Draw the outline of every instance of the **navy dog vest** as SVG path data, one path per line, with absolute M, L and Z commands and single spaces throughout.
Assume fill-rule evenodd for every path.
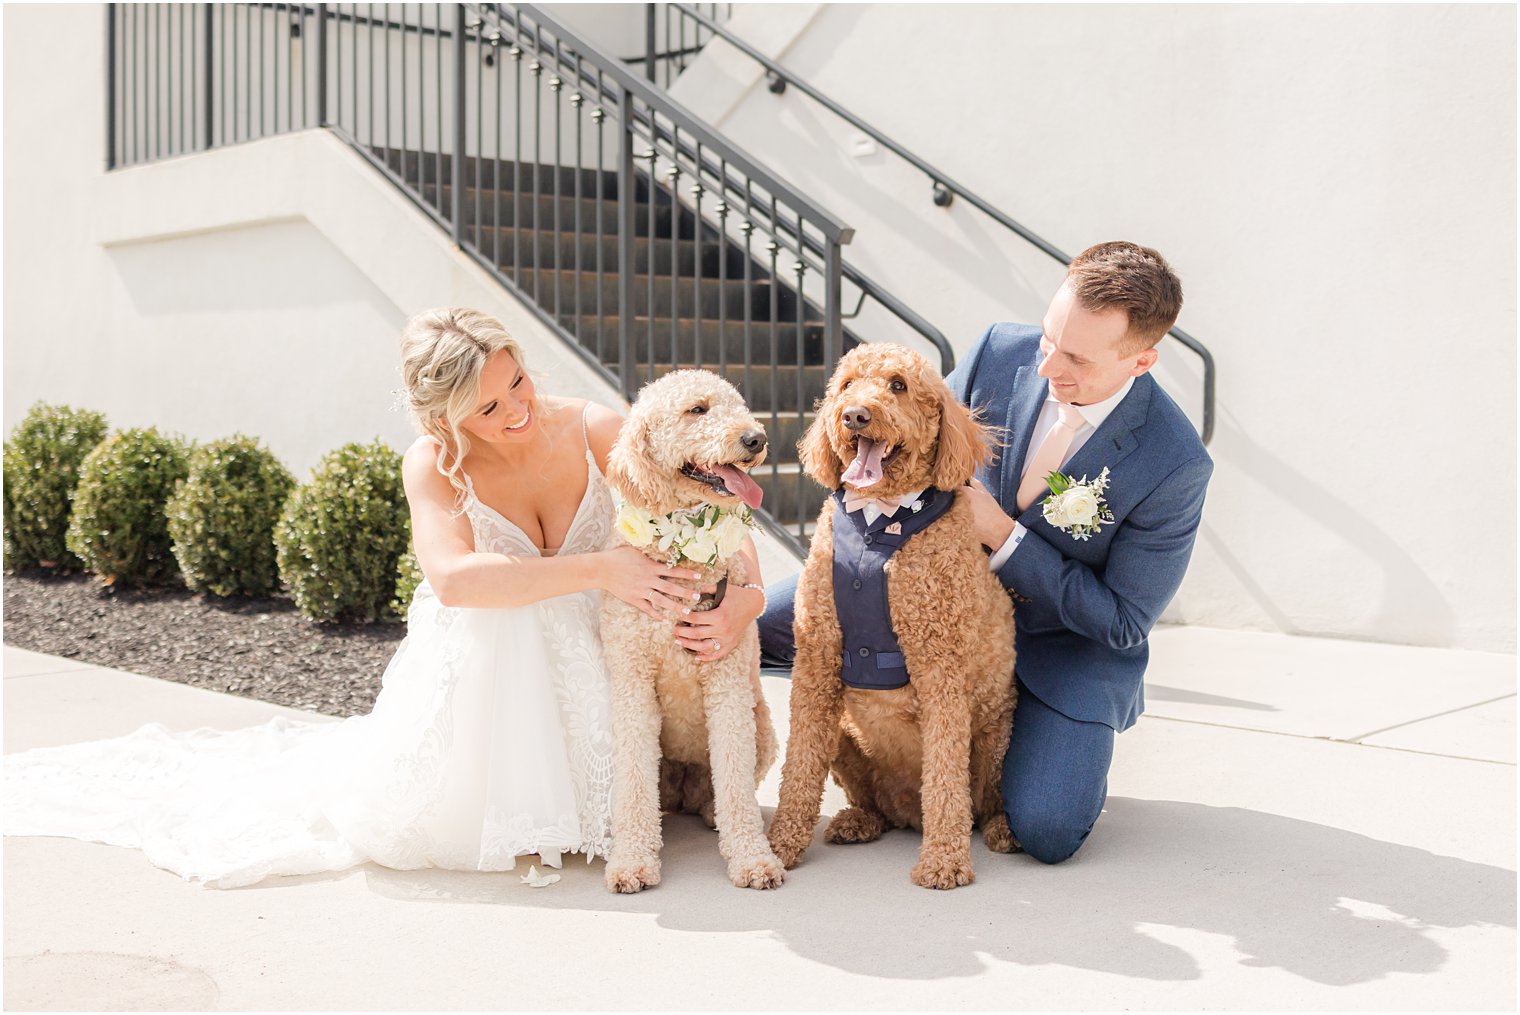
M 835 606 L 843 637 L 842 681 L 849 686 L 866 689 L 894 689 L 909 683 L 906 663 L 891 621 L 885 566 L 890 557 L 912 537 L 946 512 L 954 502 L 954 493 L 930 488 L 924 492 L 914 508 L 901 508 L 892 516 L 880 516 L 867 526 L 864 511 L 846 512 L 843 489 L 832 494 L 836 505 L 833 521 L 833 577 Z

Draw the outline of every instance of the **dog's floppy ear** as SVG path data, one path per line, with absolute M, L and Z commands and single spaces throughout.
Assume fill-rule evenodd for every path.
M 844 465 L 838 460 L 828 436 L 824 408 L 829 404 L 828 399 L 819 405 L 815 420 L 798 444 L 799 458 L 805 473 L 821 485 L 835 491 L 841 484 Z
M 625 499 L 643 507 L 651 506 L 656 493 L 645 474 L 651 451 L 647 420 L 639 414 L 634 414 L 625 420 L 609 453 L 606 477 L 609 483 L 623 495 Z
M 968 483 L 978 469 L 991 458 L 995 444 L 995 429 L 978 422 L 971 411 L 954 398 L 946 386 L 940 395 L 940 425 L 937 451 L 933 472 L 933 485 L 940 490 L 953 490 Z

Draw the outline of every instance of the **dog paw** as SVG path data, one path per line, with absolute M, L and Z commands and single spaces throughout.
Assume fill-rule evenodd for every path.
M 825 832 L 825 840 L 831 843 L 860 843 L 873 841 L 881 836 L 884 830 L 884 823 L 879 815 L 851 806 L 837 813 L 829 823 Z
M 936 889 L 951 889 L 972 883 L 976 879 L 968 853 L 924 857 L 916 864 L 911 873 L 911 882 L 921 887 Z
M 772 852 L 785 869 L 792 869 L 798 864 L 806 847 L 807 842 L 799 842 L 792 837 L 772 834 L 769 841 Z
M 709 829 L 713 830 L 717 830 L 717 824 L 715 812 L 715 802 L 710 799 L 700 808 L 700 817 Z
M 983 825 L 983 836 L 985 844 L 990 851 L 997 853 L 1013 853 L 1019 849 L 1019 845 L 1012 833 L 1005 814 L 1000 813 L 995 817 Z
M 609 861 L 605 873 L 605 882 L 610 891 L 622 894 L 633 894 L 660 883 L 660 866 L 657 857 L 641 861 Z
M 729 877 L 736 887 L 756 889 L 770 889 L 780 886 L 785 878 L 784 867 L 778 858 L 768 853 L 764 853 L 731 862 L 729 866 Z

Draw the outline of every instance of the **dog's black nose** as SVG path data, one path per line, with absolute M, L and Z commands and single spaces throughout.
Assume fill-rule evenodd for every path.
M 872 416 L 869 410 L 863 406 L 852 405 L 846 407 L 842 413 L 842 420 L 846 428 L 852 430 L 861 430 L 870 424 Z
M 765 433 L 760 430 L 754 430 L 744 433 L 740 438 L 740 442 L 744 449 L 751 454 L 757 454 L 767 446 L 767 439 Z

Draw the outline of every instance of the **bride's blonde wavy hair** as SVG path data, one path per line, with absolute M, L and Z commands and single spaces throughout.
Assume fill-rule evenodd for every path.
M 456 504 L 462 506 L 467 494 L 461 466 L 470 449 L 469 438 L 458 424 L 477 410 L 481 373 L 489 356 L 506 349 L 526 372 L 522 348 L 496 318 L 469 308 L 429 309 L 413 317 L 403 328 L 400 341 L 402 377 L 407 407 L 419 432 L 438 440 L 437 467 L 456 491 Z

